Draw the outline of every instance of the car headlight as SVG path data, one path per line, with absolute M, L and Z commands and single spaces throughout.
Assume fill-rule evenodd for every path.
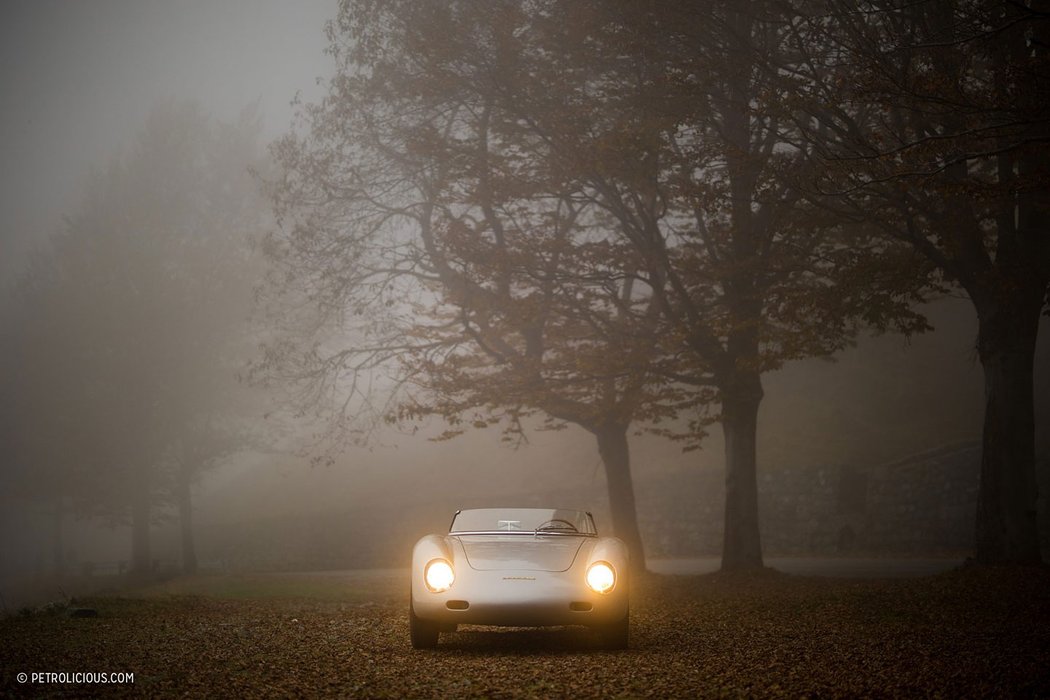
M 442 592 L 449 589 L 453 583 L 455 579 L 453 568 L 449 562 L 443 559 L 434 559 L 427 564 L 424 571 L 424 580 L 427 587 L 431 592 Z
M 586 580 L 589 587 L 594 591 L 598 593 L 609 593 L 613 588 L 616 581 L 616 575 L 612 566 L 606 562 L 596 562 L 589 567 L 586 576 Z

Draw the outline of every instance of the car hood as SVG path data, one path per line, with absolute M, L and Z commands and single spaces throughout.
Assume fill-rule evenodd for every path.
M 469 565 L 472 569 L 484 571 L 497 570 L 553 571 L 565 571 L 571 567 L 578 553 L 589 538 L 582 536 L 519 536 L 476 535 L 458 537 Z

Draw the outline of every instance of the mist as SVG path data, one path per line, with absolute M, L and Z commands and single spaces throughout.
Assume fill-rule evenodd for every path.
M 334 2 L 25 2 L 7 2 L 2 10 L 0 248 L 5 334 L 0 582 L 7 607 L 30 601 L 37 582 L 65 576 L 85 586 L 135 573 L 149 577 L 196 573 L 406 568 L 415 539 L 443 530 L 457 508 L 528 505 L 593 511 L 599 528 L 628 540 L 624 510 L 610 486 L 608 448 L 590 413 L 558 412 L 558 403 L 491 373 L 532 351 L 534 318 L 553 318 L 551 377 L 565 378 L 573 401 L 593 407 L 641 392 L 653 401 L 619 424 L 629 443 L 629 477 L 644 560 L 720 557 L 726 541 L 727 457 L 714 387 L 728 395 L 715 363 L 655 340 L 689 335 L 659 314 L 690 301 L 673 298 L 647 308 L 661 282 L 619 232 L 630 230 L 584 171 L 568 174 L 520 155 L 538 144 L 508 113 L 493 118 L 492 148 L 508 143 L 490 183 L 456 159 L 440 199 L 450 220 L 434 223 L 448 260 L 419 262 L 426 247 L 413 238 L 417 209 L 381 197 L 414 197 L 414 181 L 368 161 L 344 181 L 324 169 L 337 156 L 369 158 L 360 142 L 327 144 L 338 108 L 306 116 L 301 109 L 339 92 L 326 80 L 357 75 L 326 50 L 325 21 L 341 17 Z M 844 303 L 800 340 L 778 325 L 768 346 L 788 347 L 762 370 L 755 431 L 759 557 L 943 557 L 962 561 L 973 550 L 986 400 L 975 309 L 952 280 L 923 287 L 924 271 L 898 286 L 860 312 Z M 542 278 L 527 235 L 563 215 L 565 207 L 579 207 L 562 224 L 577 236 L 563 296 L 536 309 Z M 1050 344 L 1044 315 L 1033 362 L 1038 493 L 1050 491 Z M 404 138 L 406 157 L 468 151 L 488 121 L 450 124 L 448 144 L 424 128 Z M 635 177 L 659 158 L 595 165 L 617 187 L 637 187 L 639 201 L 657 200 Z M 496 247 L 500 222 L 523 242 L 503 264 L 471 257 L 471 245 Z M 443 272 L 447 267 L 510 300 L 495 313 Z M 372 93 L 378 115 L 444 88 L 400 83 L 388 108 Z M 621 329 L 608 344 L 574 315 L 582 299 L 593 305 L 595 327 Z M 627 360 L 638 357 L 643 378 L 611 399 L 602 392 L 627 374 Z M 714 306 L 734 282 L 722 280 L 691 300 Z M 716 171 L 722 161 L 683 141 L 701 163 L 695 172 Z M 324 210 L 318 192 L 350 193 L 343 209 Z M 359 236 L 357 215 L 397 222 L 374 224 L 375 240 Z M 416 276 L 375 283 L 376 269 L 409 270 Z M 1045 495 L 1039 498 L 1041 547 L 1050 542 Z M 354 250 L 328 254 L 332 243 L 352 229 Z M 344 254 L 368 269 L 321 269 Z M 685 206 L 667 217 L 675 234 L 689 222 Z M 447 45 L 413 47 L 439 64 Z M 549 168 L 565 181 L 536 184 Z M 755 564 L 750 549 L 732 566 Z M 725 194 L 713 184 L 704 205 Z M 617 68 L 593 67 L 613 82 Z M 453 367 L 422 376 L 450 357 Z M 661 376 L 663 364 L 691 357 Z M 682 287 L 699 289 L 707 272 Z M 395 356 L 409 342 L 417 355 Z M 721 315 L 712 327 L 734 327 Z

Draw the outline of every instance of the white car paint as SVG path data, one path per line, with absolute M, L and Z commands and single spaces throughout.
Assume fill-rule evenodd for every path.
M 606 646 L 616 648 L 626 647 L 628 622 L 629 563 L 626 545 L 616 537 L 599 537 L 588 512 L 557 509 L 480 509 L 458 512 L 448 534 L 429 534 L 418 541 L 413 549 L 410 618 L 413 646 L 423 647 L 435 646 L 440 631 L 453 631 L 458 624 L 522 626 L 586 625 L 598 629 Z M 448 589 L 434 592 L 426 584 L 424 574 L 427 564 L 437 558 L 451 563 L 456 578 Z M 617 578 L 612 590 L 600 594 L 586 584 L 588 568 L 599 561 L 611 565 Z

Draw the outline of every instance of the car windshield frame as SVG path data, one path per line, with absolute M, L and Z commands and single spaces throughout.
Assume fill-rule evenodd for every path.
M 481 508 L 457 511 L 449 528 L 449 536 L 478 535 L 519 536 L 592 537 L 598 536 L 593 517 L 590 512 L 575 509 L 527 508 Z M 553 521 L 563 521 L 571 525 L 573 529 L 555 524 L 546 526 Z M 463 528 L 457 530 L 457 523 Z

